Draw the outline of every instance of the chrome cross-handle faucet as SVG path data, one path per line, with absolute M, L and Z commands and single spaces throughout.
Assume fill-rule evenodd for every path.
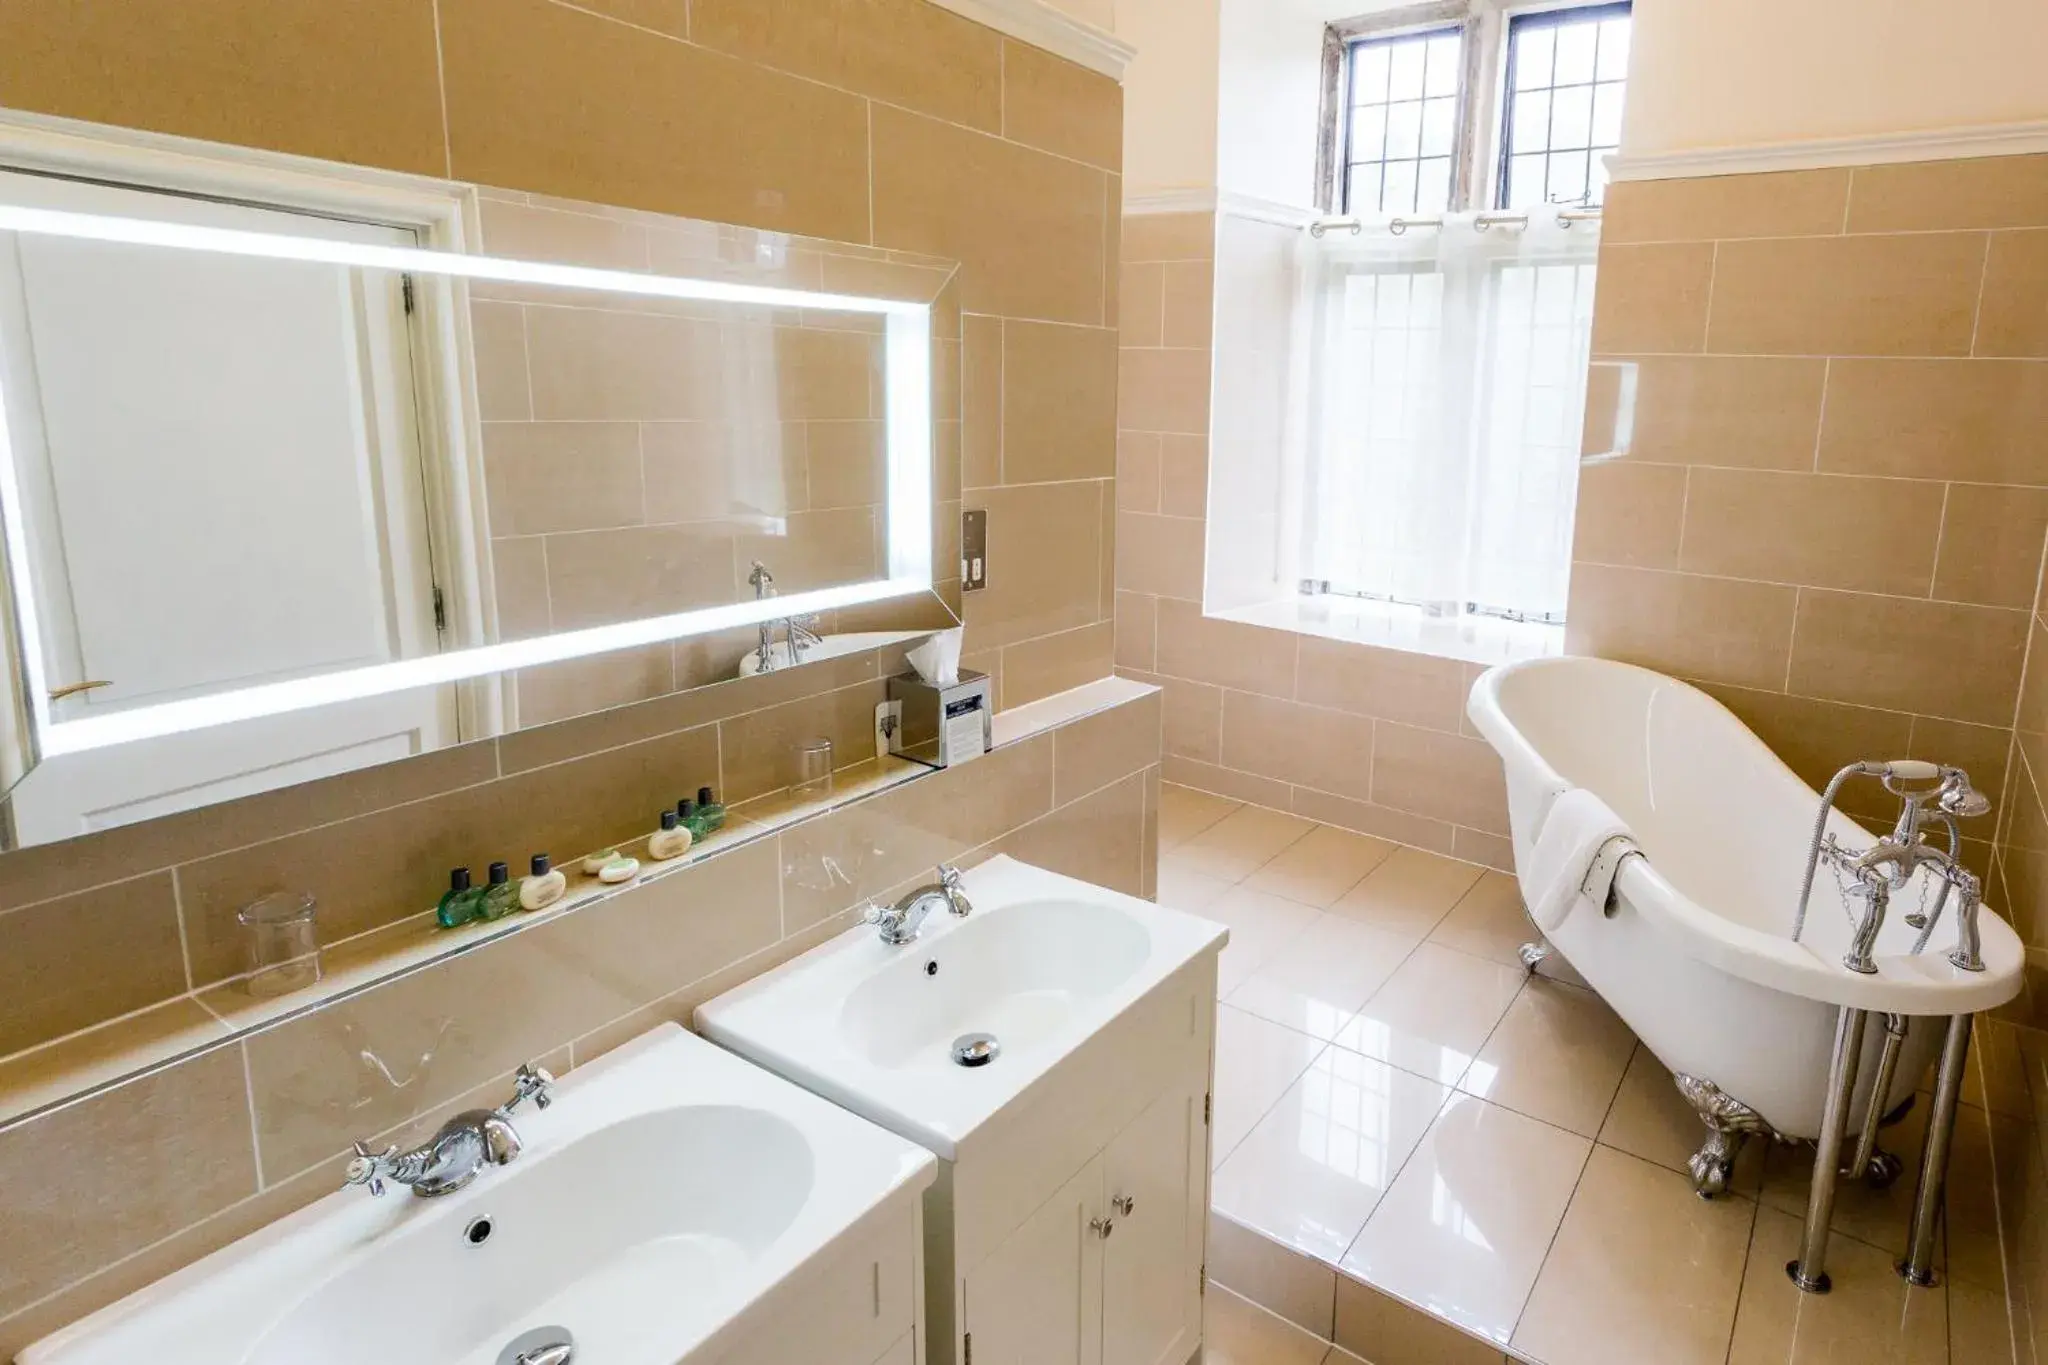
M 515 1073 L 513 1097 L 497 1108 L 464 1111 L 447 1121 L 430 1140 L 402 1154 L 394 1144 L 377 1153 L 358 1139 L 347 1167 L 345 1185 L 364 1185 L 373 1196 L 382 1196 L 388 1182 L 408 1186 L 418 1197 L 436 1197 L 467 1187 L 485 1167 L 509 1165 L 524 1147 L 509 1117 L 528 1099 L 544 1110 L 552 1101 L 553 1077 L 543 1068 L 528 1062 Z
M 879 927 L 881 941 L 892 946 L 901 946 L 916 940 L 926 919 L 933 910 L 942 906 L 955 917 L 964 917 L 972 912 L 972 906 L 962 889 L 962 874 L 956 866 L 941 864 L 936 870 L 937 882 L 909 892 L 890 907 L 869 906 L 862 921 Z

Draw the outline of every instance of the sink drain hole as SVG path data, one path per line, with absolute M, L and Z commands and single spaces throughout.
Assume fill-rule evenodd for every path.
M 574 1358 L 574 1337 L 567 1329 L 559 1326 L 546 1326 L 523 1332 L 506 1345 L 498 1357 L 496 1365 L 570 1365 Z
M 494 1230 L 493 1220 L 486 1215 L 474 1219 L 466 1225 L 463 1234 L 464 1239 L 470 1246 L 480 1246 L 490 1238 Z
M 996 1059 L 1000 1052 L 1000 1044 L 993 1034 L 977 1032 L 968 1034 L 956 1039 L 952 1045 L 952 1058 L 957 1065 L 970 1068 L 984 1066 Z

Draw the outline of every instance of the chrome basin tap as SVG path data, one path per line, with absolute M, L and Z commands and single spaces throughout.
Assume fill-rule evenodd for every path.
M 509 1117 L 527 1099 L 543 1110 L 551 1103 L 552 1075 L 532 1063 L 521 1066 L 515 1076 L 513 1097 L 499 1108 L 468 1110 L 451 1118 L 426 1143 L 401 1154 L 395 1145 L 374 1153 L 360 1140 L 354 1143 L 354 1155 L 348 1163 L 345 1184 L 366 1186 L 372 1195 L 383 1195 L 387 1182 L 409 1186 L 417 1197 L 434 1197 L 465 1188 L 488 1165 L 503 1166 L 516 1159 L 524 1146 Z
M 942 864 L 936 870 L 937 882 L 914 890 L 887 909 L 871 906 L 863 918 L 864 922 L 878 926 L 882 942 L 894 946 L 901 946 L 916 940 L 927 917 L 935 909 L 943 906 L 954 916 L 963 917 L 971 913 L 973 907 L 962 891 L 962 875 L 957 867 Z

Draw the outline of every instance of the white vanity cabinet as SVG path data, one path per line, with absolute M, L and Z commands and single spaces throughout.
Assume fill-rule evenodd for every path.
M 805 1268 L 762 1298 L 734 1327 L 737 1340 L 712 1358 L 706 1365 L 912 1365 L 919 1342 L 924 1286 L 917 1201 L 905 1200 L 853 1229 L 823 1261 Z

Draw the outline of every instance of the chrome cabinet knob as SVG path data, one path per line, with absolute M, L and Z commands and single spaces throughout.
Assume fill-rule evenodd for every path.
M 1106 1240 L 1112 1235 L 1116 1221 L 1112 1218 L 1100 1217 L 1093 1217 L 1089 1223 L 1089 1227 L 1100 1238 Z
M 1111 1203 L 1113 1208 L 1118 1215 L 1125 1217 L 1131 1216 L 1135 1208 L 1135 1199 L 1129 1195 L 1117 1195 L 1112 1198 Z

